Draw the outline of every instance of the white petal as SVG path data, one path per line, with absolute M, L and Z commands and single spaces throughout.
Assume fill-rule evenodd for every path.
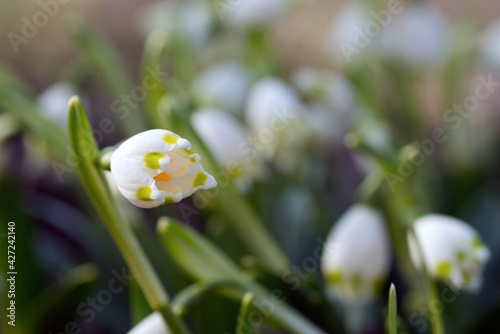
M 128 332 L 128 334 L 169 334 L 170 332 L 163 318 L 159 312 L 154 312 L 148 316 Z
M 228 24 L 232 26 L 247 28 L 247 27 L 270 24 L 274 23 L 285 15 L 293 4 L 293 1 L 289 0 L 275 0 L 271 1 L 267 0 L 243 0 L 235 2 L 232 6 L 230 1 L 226 6 L 219 9 L 220 13 L 222 19 L 227 20 Z
M 480 242 L 480 238 L 477 232 L 468 224 L 458 219 L 444 215 L 430 214 L 417 219 L 414 224 L 415 231 L 428 269 L 432 276 L 447 280 L 455 286 L 461 288 L 476 290 L 480 280 L 480 276 L 485 263 L 489 258 L 489 251 L 487 247 Z M 412 259 L 420 267 L 420 256 L 412 236 L 409 234 L 410 252 Z
M 192 87 L 195 95 L 203 106 L 212 106 L 219 107 L 224 110 L 236 113 L 242 110 L 250 83 L 250 78 L 248 73 L 241 64 L 234 62 L 224 62 L 210 67 L 201 73 L 195 80 Z
M 390 267 L 390 251 L 388 238 L 384 220 L 378 211 L 364 205 L 355 205 L 343 214 L 334 226 L 327 239 L 322 258 L 322 269 L 325 276 L 334 273 L 340 274 L 343 280 L 352 281 L 354 276 L 361 280 L 358 291 L 350 291 L 352 297 L 362 299 L 371 299 L 374 295 L 373 285 L 387 277 Z M 342 282 L 339 286 L 341 296 L 348 297 L 342 290 Z

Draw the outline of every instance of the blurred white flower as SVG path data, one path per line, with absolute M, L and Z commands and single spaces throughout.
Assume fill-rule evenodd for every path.
M 433 4 L 425 2 L 419 2 L 404 7 L 401 13 L 393 16 L 391 20 L 381 33 L 380 44 L 381 51 L 384 56 L 401 61 L 407 64 L 416 65 L 424 65 L 442 60 L 445 53 L 449 34 L 447 23 L 439 11 Z
M 354 92 L 353 88 L 348 80 L 337 72 L 331 70 L 306 67 L 299 67 L 292 73 L 291 80 L 301 93 L 316 101 L 320 101 L 332 108 L 335 112 L 344 113 L 351 111 L 354 105 Z
M 176 28 L 182 38 L 186 38 L 191 45 L 198 48 L 203 46 L 203 45 L 208 39 L 211 33 L 211 27 L 214 21 L 213 11 L 208 2 L 196 0 L 183 0 L 179 6 L 176 13 Z
M 449 216 L 434 214 L 430 214 L 417 219 L 414 224 L 415 233 L 426 263 L 426 267 L 432 277 L 451 283 L 452 286 L 473 292 L 479 290 L 482 284 L 482 272 L 486 263 L 490 257 L 490 251 L 482 241 L 478 233 L 469 225 L 465 222 Z M 412 260 L 419 269 L 423 265 L 418 247 L 412 234 L 408 234 L 409 249 Z
M 171 334 L 165 323 L 163 318 L 159 312 L 154 312 L 145 318 L 126 334 Z
M 297 2 L 293 0 L 275 0 L 271 1 L 265 0 L 241 0 L 235 1 L 221 0 L 216 3 L 216 10 L 221 20 L 226 21 L 231 26 L 243 28 L 249 28 L 255 26 L 262 26 L 269 25 L 284 17 L 294 5 Z
M 159 29 L 169 36 L 174 31 L 175 25 L 175 17 L 176 1 L 171 1 L 161 0 L 144 6 L 138 15 L 139 29 L 144 36 L 148 36 L 152 32 Z
M 215 19 L 210 5 L 204 1 L 189 0 L 185 1 L 167 1 L 163 0 L 146 6 L 139 15 L 139 23 L 140 29 L 145 36 L 156 30 L 161 30 L 169 37 L 176 34 L 184 40 L 187 45 L 197 48 L 201 47 L 205 43 L 209 36 L 211 31 L 211 27 Z
M 487 28 L 483 33 L 481 41 L 481 56 L 486 65 L 495 68 L 500 69 L 500 19 L 497 19 L 487 27 Z
M 233 176 L 237 186 L 240 190 L 244 191 L 248 189 L 254 179 L 263 177 L 263 167 L 258 156 L 249 155 L 244 149 L 248 149 L 249 141 L 248 133 L 238 119 L 231 115 L 218 109 L 208 108 L 204 108 L 195 112 L 192 116 L 192 122 L 194 127 L 201 138 L 210 150 L 221 167 L 225 168 Z
M 294 168 L 300 159 L 302 151 L 300 148 L 304 145 L 309 133 L 309 129 L 306 125 L 304 118 L 303 106 L 296 91 L 286 83 L 280 79 L 273 77 L 269 77 L 261 80 L 254 85 L 251 89 L 247 100 L 246 109 L 246 119 L 251 131 L 252 141 L 258 152 L 269 158 L 273 158 L 276 162 L 276 166 L 284 171 L 289 171 Z
M 273 77 L 268 77 L 257 82 L 251 89 L 248 97 L 246 111 L 246 116 L 249 126 L 255 131 L 265 128 L 270 127 L 281 118 L 285 118 L 289 120 L 293 119 L 299 116 L 302 108 L 301 102 L 296 91 L 281 79 Z
M 167 130 L 155 129 L 140 133 L 123 142 L 113 153 L 111 157 L 111 172 L 120 192 L 133 204 L 142 208 L 150 208 L 169 203 L 175 203 L 192 194 L 199 189 L 210 189 L 216 187 L 216 181 L 212 176 L 204 171 L 200 163 L 201 157 L 191 149 L 191 144 L 186 140 Z
M 366 24 L 374 19 L 369 14 L 369 10 L 364 3 L 357 2 L 348 2 L 338 13 L 332 20 L 328 30 L 325 42 L 325 46 L 326 52 L 330 59 L 337 64 L 342 64 L 358 60 L 362 54 L 366 53 L 367 50 L 371 49 L 372 40 L 363 33 Z
M 237 113 L 242 111 L 250 84 L 250 76 L 244 67 L 240 64 L 236 62 L 226 62 L 214 65 L 201 72 L 194 81 L 192 87 L 194 95 L 202 106 L 212 106 L 219 107 L 224 110 Z
M 365 205 L 358 204 L 351 207 L 338 220 L 330 233 L 324 246 L 322 257 L 322 270 L 325 278 L 327 290 L 334 295 L 338 295 L 345 300 L 358 301 L 370 301 L 375 297 L 389 273 L 391 261 L 390 246 L 384 219 L 378 211 Z
M 45 89 L 37 98 L 36 101 L 43 115 L 49 119 L 60 125 L 63 129 L 67 129 L 68 109 L 68 102 L 70 98 L 76 94 L 76 90 L 71 84 L 63 82 L 59 82 Z

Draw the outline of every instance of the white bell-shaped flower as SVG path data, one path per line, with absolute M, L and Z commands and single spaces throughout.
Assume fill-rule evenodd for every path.
M 246 118 L 250 127 L 254 131 L 260 131 L 261 129 L 268 128 L 280 127 L 280 122 L 289 123 L 298 118 L 302 108 L 301 102 L 296 91 L 286 83 L 280 79 L 274 77 L 270 77 L 261 80 L 254 85 L 250 91 L 247 102 L 246 109 Z
M 250 84 L 250 76 L 244 67 L 240 64 L 236 62 L 224 62 L 210 67 L 203 71 L 195 80 L 192 86 L 193 92 L 195 97 L 202 106 L 211 106 L 218 107 L 224 110 L 237 113 L 242 111 Z
M 428 271 L 433 277 L 448 282 L 456 288 L 461 288 L 473 292 L 478 290 L 482 284 L 482 272 L 486 263 L 490 257 L 490 251 L 482 241 L 478 233 L 468 223 L 452 217 L 436 214 L 430 214 L 417 219 L 414 224 L 415 233 Z M 421 254 L 412 234 L 408 234 L 408 238 L 410 254 L 413 262 L 418 267 L 422 267 Z
M 275 0 L 271 1 L 265 0 L 241 0 L 237 1 L 221 1 L 220 3 L 216 3 L 216 10 L 221 20 L 226 21 L 230 26 L 242 28 L 248 28 L 256 26 L 263 26 L 272 24 L 286 15 L 294 5 L 296 1 L 290 0 Z
M 333 62 L 337 64 L 342 64 L 349 63 L 360 60 L 364 54 L 370 54 L 367 51 L 373 48 L 373 38 L 367 35 L 365 31 L 368 25 L 373 19 L 370 15 L 370 9 L 363 3 L 356 1 L 346 3 L 332 20 L 329 27 L 325 42 L 325 49 L 326 53 Z
M 65 82 L 58 82 L 47 88 L 37 97 L 36 101 L 43 115 L 58 124 L 64 129 L 67 129 L 68 109 L 68 100 L 76 94 L 75 88 L 70 84 Z
M 321 263 L 327 289 L 330 293 L 337 295 L 346 300 L 355 301 L 371 301 L 380 289 L 389 272 L 391 262 L 390 245 L 384 219 L 378 211 L 365 205 L 358 204 L 353 206 L 344 213 L 336 223 L 330 233 L 324 246 Z
M 245 111 L 247 123 L 250 127 L 253 144 L 258 152 L 267 158 L 273 158 L 278 162 L 276 166 L 285 171 L 289 171 L 293 169 L 301 155 L 301 148 L 304 144 L 309 134 L 309 130 L 304 119 L 303 106 L 296 91 L 286 83 L 280 79 L 273 77 L 261 79 L 251 89 L 248 97 Z
M 169 203 L 176 203 L 200 189 L 210 189 L 216 187 L 216 181 L 212 176 L 204 171 L 200 163 L 201 157 L 191 149 L 191 144 L 185 139 L 169 131 L 160 129 L 155 129 L 140 133 L 123 142 L 113 153 L 111 157 L 111 172 L 120 192 L 133 204 L 142 208 L 150 208 Z
M 292 73 L 291 80 L 301 93 L 314 100 L 325 104 L 338 113 L 347 113 L 352 110 L 354 103 L 354 91 L 352 86 L 347 79 L 340 74 L 331 70 L 308 67 L 299 67 Z
M 483 33 L 481 41 L 481 57 L 483 61 L 486 65 L 496 69 L 500 69 L 500 19 L 497 19 L 487 27 L 487 28 Z
M 248 189 L 254 179 L 259 178 L 263 176 L 263 171 L 262 162 L 257 155 L 252 155 L 248 150 L 251 146 L 248 133 L 239 120 L 230 114 L 220 110 L 212 108 L 204 108 L 195 112 L 192 116 L 192 124 L 203 141 L 210 150 L 221 167 L 224 167 L 233 177 L 239 189 L 243 191 Z
M 167 327 L 163 318 L 159 312 L 154 312 L 145 318 L 126 334 L 170 334 L 168 327 Z
M 410 65 L 424 65 L 436 62 L 444 58 L 449 34 L 447 24 L 443 16 L 435 6 L 429 3 L 419 2 L 408 6 L 403 9 L 400 14 L 394 15 L 391 20 L 381 32 L 380 42 L 381 54 L 391 59 L 398 60 Z

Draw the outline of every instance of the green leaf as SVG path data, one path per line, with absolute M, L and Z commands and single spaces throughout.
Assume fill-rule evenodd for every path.
M 131 280 L 129 286 L 129 295 L 131 322 L 131 327 L 136 325 L 150 314 L 153 312 L 150 307 L 145 297 L 138 284 L 135 280 Z
M 394 285 L 394 284 L 391 284 L 389 292 L 389 334 L 397 334 L 397 310 L 396 289 Z
M 280 325 L 294 333 L 300 334 L 304 333 L 315 334 L 325 333 L 304 316 L 286 304 L 280 297 L 284 293 L 277 291 L 269 292 L 261 286 L 253 281 L 223 253 L 207 239 L 192 229 L 172 219 L 160 218 L 157 228 L 163 246 L 181 268 L 194 278 L 203 282 L 211 282 L 223 280 L 233 281 L 254 294 L 259 304 L 259 309 L 263 312 L 267 312 L 266 316 L 270 319 L 277 319 Z M 277 292 L 279 296 L 272 294 Z
M 247 292 L 243 297 L 238 317 L 237 322 L 236 334 L 254 334 L 254 329 L 252 325 L 253 321 L 251 317 L 252 315 L 252 311 L 256 311 L 253 305 L 255 300 L 254 296 L 252 292 Z
M 84 264 L 72 269 L 64 275 L 55 283 L 48 287 L 30 301 L 22 311 L 21 318 L 31 317 L 29 322 L 24 322 L 23 332 L 30 333 L 42 333 L 46 326 L 51 325 L 51 321 L 57 319 L 71 319 L 75 310 L 79 303 L 85 300 L 91 288 L 97 281 L 99 274 L 98 268 L 92 264 Z
M 162 244 L 166 250 L 186 272 L 195 279 L 207 282 L 222 280 L 232 280 L 241 281 L 241 276 L 239 268 L 218 249 L 212 245 L 209 241 L 190 228 L 185 226 L 171 218 L 160 218 L 157 226 L 157 230 Z

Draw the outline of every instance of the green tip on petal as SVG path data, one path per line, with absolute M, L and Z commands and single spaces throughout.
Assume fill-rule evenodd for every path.
M 137 191 L 136 196 L 139 200 L 148 202 L 153 200 L 150 198 L 152 191 L 151 187 L 147 186 L 141 186 Z
M 146 154 L 145 159 L 146 166 L 151 169 L 155 169 L 156 170 L 160 169 L 160 165 L 159 160 L 165 157 L 163 154 L 157 152 L 154 152 Z
M 205 173 L 201 172 L 199 172 L 196 176 L 193 182 L 193 188 L 204 185 L 206 180 L 207 180 L 207 176 Z

